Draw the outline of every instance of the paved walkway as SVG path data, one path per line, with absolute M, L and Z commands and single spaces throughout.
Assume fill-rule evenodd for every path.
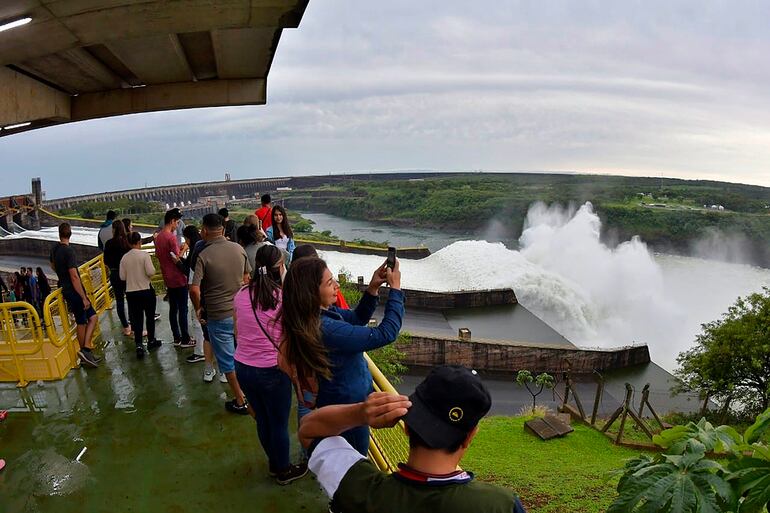
M 136 361 L 133 340 L 122 337 L 114 310 L 102 316 L 101 323 L 107 342 L 103 350 L 104 362 L 99 369 L 74 369 L 65 380 L 30 385 L 22 390 L 9 383 L 0 384 L 0 409 L 10 409 L 8 418 L 0 424 L 0 456 L 8 465 L 0 474 L 0 511 L 15 512 L 218 512 L 324 512 L 327 503 L 316 481 L 310 476 L 283 488 L 268 477 L 265 457 L 257 442 L 254 421 L 249 417 L 226 413 L 223 406 L 227 385 L 202 382 L 203 363 L 189 365 L 183 360 L 193 350 L 173 347 L 166 314 L 167 303 L 159 302 L 163 317 L 158 323 L 159 336 L 167 343 L 142 361 Z M 80 463 L 74 461 L 83 447 L 88 447 Z M 299 450 L 294 436 L 292 449 L 296 459 Z

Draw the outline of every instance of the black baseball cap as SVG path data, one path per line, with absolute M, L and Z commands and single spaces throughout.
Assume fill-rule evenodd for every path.
M 447 448 L 459 445 L 488 412 L 491 406 L 491 396 L 476 372 L 462 366 L 451 365 L 435 367 L 430 373 L 417 387 L 409 398 L 412 405 L 403 419 L 409 430 L 416 433 L 431 448 Z

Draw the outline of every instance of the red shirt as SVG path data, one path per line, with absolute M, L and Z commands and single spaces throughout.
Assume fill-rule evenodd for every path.
M 265 231 L 271 226 L 272 222 L 272 208 L 267 206 L 262 206 L 261 208 L 255 211 L 255 215 L 261 220 L 262 226 L 263 231 Z
M 343 295 L 339 289 L 337 292 L 337 299 L 336 303 L 335 303 L 337 307 L 349 310 L 349 307 Z
M 164 229 L 159 232 L 155 240 L 155 248 L 156 256 L 159 262 L 165 285 L 169 288 L 178 288 L 187 285 L 187 278 L 171 259 L 170 254 L 172 252 L 178 256 L 180 248 L 175 234 Z

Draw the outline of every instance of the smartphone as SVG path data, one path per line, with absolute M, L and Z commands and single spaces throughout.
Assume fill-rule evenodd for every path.
M 175 253 L 172 251 L 170 251 L 169 254 L 172 259 L 172 260 L 177 257 L 176 253 Z
M 396 257 L 396 253 L 397 251 L 395 247 L 388 247 L 388 250 L 386 262 L 386 266 L 391 269 L 395 268 Z

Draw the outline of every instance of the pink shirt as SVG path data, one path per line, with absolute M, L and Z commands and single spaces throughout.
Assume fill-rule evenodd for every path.
M 258 304 L 256 313 L 262 325 L 270 336 L 273 342 L 267 337 L 257 322 L 252 308 L 249 290 L 247 286 L 240 289 L 234 297 L 234 308 L 236 317 L 237 345 L 234 357 L 240 363 L 259 368 L 266 368 L 275 367 L 278 363 L 278 353 L 274 343 L 280 347 L 282 331 L 281 324 L 276 321 L 280 309 L 260 310 Z M 279 309 L 281 299 L 279 295 Z
M 159 262 L 165 285 L 169 288 L 177 288 L 186 286 L 188 280 L 170 257 L 171 251 L 178 256 L 180 250 L 175 233 L 168 232 L 167 230 L 161 230 L 156 237 L 155 242 L 155 248 L 156 256 Z

